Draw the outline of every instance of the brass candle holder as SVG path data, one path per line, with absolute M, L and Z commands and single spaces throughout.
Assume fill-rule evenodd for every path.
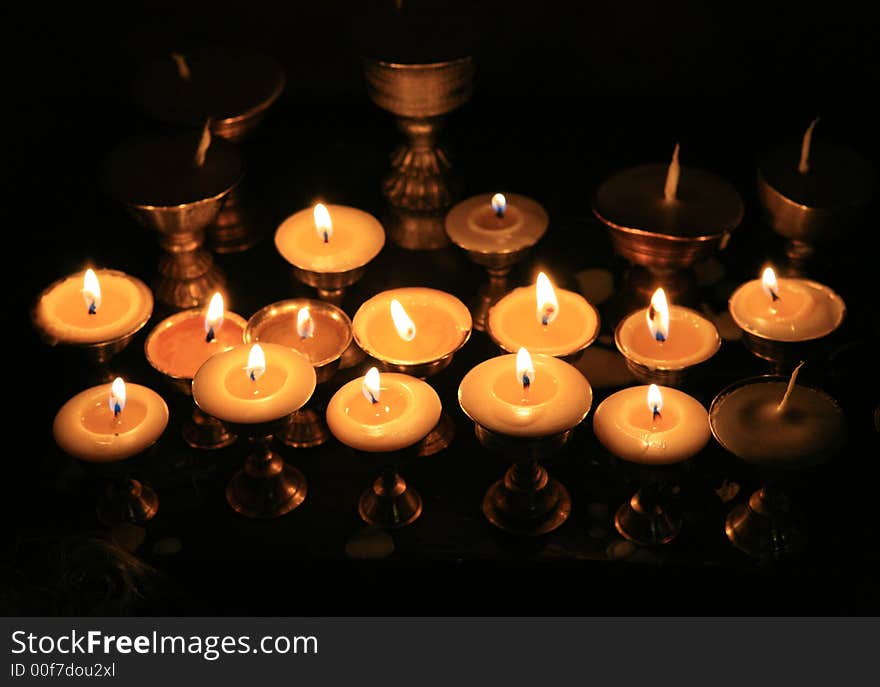
M 224 422 L 205 413 L 194 402 L 191 414 L 181 427 L 181 434 L 184 440 L 190 447 L 201 450 L 217 450 L 228 447 L 236 441 L 237 437 Z M 145 356 L 151 367 L 161 374 L 167 385 L 176 392 L 192 398 L 192 376 L 177 375 L 167 369 L 155 353 L 156 342 L 164 330 L 170 329 L 180 322 L 193 318 L 203 321 L 206 312 L 198 307 L 181 311 L 165 319 L 152 330 L 145 341 L 144 348 Z M 223 319 L 232 323 L 243 331 L 247 323 L 242 317 L 232 312 L 224 312 Z
M 159 507 L 159 497 L 153 488 L 130 475 L 130 468 L 123 463 L 109 463 L 100 465 L 93 464 L 104 484 L 96 506 L 96 514 L 100 522 L 108 527 L 123 523 L 143 525 L 150 521 L 157 514 Z
M 296 448 L 311 448 L 325 443 L 330 435 L 323 417 L 325 400 L 318 397 L 318 391 L 325 390 L 328 382 L 333 378 L 340 366 L 341 359 L 352 343 L 351 323 L 347 315 L 338 307 L 327 302 L 311 299 L 291 299 L 271 304 L 254 313 L 247 323 L 244 334 L 244 343 L 255 343 L 265 341 L 291 346 L 307 356 L 315 369 L 317 389 L 307 404 L 295 412 L 289 425 L 275 433 L 275 438 L 284 444 Z M 297 315 L 306 306 L 309 310 L 315 329 L 314 337 L 326 336 L 325 327 L 332 327 L 336 343 L 323 351 L 313 350 L 297 333 Z
M 75 352 L 83 357 L 95 370 L 95 379 L 102 382 L 111 381 L 116 375 L 108 368 L 112 358 L 126 348 L 137 333 L 148 323 L 153 311 L 153 295 L 149 288 L 140 280 L 117 270 L 101 270 L 100 274 L 107 274 L 129 280 L 139 293 L 144 302 L 140 316 L 132 320 L 131 324 L 124 332 L 102 341 L 92 342 L 81 342 L 70 340 L 59 333 L 53 324 L 49 315 L 44 312 L 41 305 L 47 294 L 72 277 L 65 277 L 54 282 L 44 289 L 36 298 L 30 310 L 31 322 L 43 342 L 52 347 L 58 346 Z
M 163 254 L 159 262 L 157 279 L 154 287 L 157 300 L 175 309 L 205 306 L 212 294 L 223 287 L 225 279 L 209 252 L 203 248 L 206 228 L 215 220 L 229 194 L 240 182 L 243 175 L 243 166 L 236 146 L 222 139 L 213 139 L 205 155 L 204 168 L 198 168 L 193 159 L 200 146 L 200 138 L 191 134 L 132 141 L 119 147 L 109 156 L 106 166 L 106 183 L 111 193 L 140 224 L 156 232 Z M 167 187 L 156 191 L 152 186 L 159 177 Z M 162 198 L 162 202 L 153 202 L 150 197 L 155 194 Z M 173 182 L 180 178 L 179 186 Z
M 301 505 L 307 495 L 307 484 L 305 476 L 296 468 L 287 463 L 271 449 L 272 436 L 286 429 L 292 420 L 292 414 L 273 422 L 253 424 L 230 424 L 236 434 L 247 436 L 250 448 L 243 468 L 235 474 L 228 484 L 226 490 L 226 500 L 234 510 L 244 516 L 257 519 L 269 519 L 282 516 Z
M 672 501 L 676 488 L 673 478 L 676 467 L 671 465 L 661 467 L 627 464 L 627 469 L 636 471 L 641 485 L 633 496 L 623 503 L 615 513 L 614 520 L 615 528 L 622 537 L 638 545 L 652 547 L 661 546 L 670 542 L 677 537 L 681 529 L 682 519 L 675 510 Z
M 358 500 L 358 513 L 362 520 L 369 525 L 386 529 L 397 529 L 410 524 L 420 517 L 423 507 L 423 502 L 419 493 L 400 476 L 399 471 L 409 462 L 420 454 L 421 443 L 402 450 L 373 454 L 356 450 L 356 454 L 364 460 L 380 458 L 382 466 L 381 473 L 368 488 L 363 491 Z
M 404 64 L 368 58 L 363 61 L 368 95 L 377 106 L 395 115 L 399 129 L 406 140 L 395 152 L 392 158 L 392 169 L 383 180 L 382 192 L 391 209 L 392 221 L 389 228 L 392 240 L 403 247 L 413 249 L 435 249 L 448 244 L 443 218 L 455 197 L 449 159 L 437 141 L 445 116 L 468 101 L 472 95 L 474 67 L 473 58 L 468 57 L 426 64 Z

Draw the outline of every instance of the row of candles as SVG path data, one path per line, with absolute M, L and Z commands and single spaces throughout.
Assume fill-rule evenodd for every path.
M 436 392 L 422 379 L 442 369 L 471 335 L 470 311 L 452 295 L 429 288 L 403 288 L 382 292 L 363 303 L 351 321 L 339 307 L 325 301 L 302 299 L 271 304 L 247 320 L 224 310 L 218 293 L 207 308 L 184 310 L 159 323 L 146 340 L 146 357 L 153 367 L 194 396 L 197 425 L 211 429 L 209 446 L 223 446 L 235 439 L 230 427 L 253 438 L 256 447 L 227 490 L 228 502 L 245 516 L 266 517 L 288 513 L 305 499 L 306 479 L 270 449 L 267 437 L 288 432 L 319 384 L 331 377 L 352 340 L 382 366 L 338 389 L 327 406 L 326 422 L 336 439 L 357 451 L 394 455 L 408 451 L 435 452 L 447 444 L 442 440 L 425 450 L 426 439 L 441 423 L 442 407 Z M 481 442 L 516 458 L 516 465 L 487 494 L 482 508 L 490 521 L 506 530 L 532 534 L 549 531 L 565 520 L 571 507 L 568 493 L 539 466 L 538 458 L 564 444 L 592 407 L 590 382 L 571 363 L 597 338 L 600 326 L 597 310 L 580 294 L 557 288 L 541 272 L 535 285 L 511 290 L 490 309 L 486 331 L 505 354 L 483 362 L 466 374 L 458 390 L 461 409 L 474 423 Z M 787 382 L 763 379 L 721 393 L 710 414 L 698 401 L 677 389 L 655 384 L 624 389 L 605 399 L 595 411 L 593 425 L 597 438 L 614 455 L 629 462 L 653 465 L 680 464 L 702 451 L 713 432 L 720 443 L 742 459 L 761 464 L 821 460 L 837 447 L 843 435 L 843 419 L 835 402 L 822 392 L 797 384 L 795 375 Z M 79 393 L 58 411 L 53 429 L 57 442 L 68 453 L 84 461 L 111 462 L 133 457 L 155 443 L 168 423 L 168 409 L 161 397 L 147 388 L 118 380 Z M 101 345 L 126 338 L 148 321 L 153 308 L 151 291 L 137 279 L 113 270 L 87 270 L 48 287 L 39 298 L 33 319 L 49 339 L 70 344 Z M 716 325 L 695 311 L 669 303 L 661 287 L 647 306 L 623 319 L 614 333 L 617 347 L 640 379 L 679 384 L 684 374 L 709 360 L 721 347 Z M 743 284 L 729 300 L 730 314 L 750 335 L 779 344 L 813 341 L 831 333 L 841 322 L 846 308 L 830 288 L 805 279 L 782 279 L 767 267 L 760 278 Z M 307 273 L 341 273 L 359 268 L 377 254 L 385 241 L 381 226 L 373 217 L 353 208 L 318 205 L 286 219 L 276 233 L 277 250 L 297 268 Z M 387 470 L 361 498 L 359 511 L 367 522 L 391 527 L 410 523 L 421 512 L 421 500 L 394 470 Z M 466 218 L 473 231 L 496 236 L 524 224 L 535 202 L 524 198 L 521 207 L 498 194 L 473 206 Z M 624 535 L 639 541 L 618 513 L 618 527 Z M 142 500 L 145 484 L 134 489 Z M 290 445 L 310 445 L 291 437 Z M 637 499 L 622 509 L 639 507 Z

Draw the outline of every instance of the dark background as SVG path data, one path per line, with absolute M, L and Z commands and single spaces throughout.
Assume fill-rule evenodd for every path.
M 406 2 L 411 30 L 402 34 L 391 3 L 121 3 L 100 11 L 78 6 L 20 11 L 7 22 L 12 48 L 6 69 L 16 97 L 7 137 L 13 174 L 5 230 L 14 239 L 6 260 L 20 279 L 5 291 L 16 332 L 22 330 L 25 362 L 14 375 L 19 402 L 7 427 L 14 450 L 7 455 L 6 613 L 120 612 L 290 614 L 380 613 L 866 613 L 880 611 L 873 511 L 878 452 L 869 419 L 876 397 L 875 251 L 865 250 L 874 227 L 873 217 L 823 254 L 819 274 L 845 297 L 850 310 L 847 339 L 853 350 L 818 375 L 844 402 L 858 430 L 836 469 L 804 484 L 815 536 L 808 557 L 786 566 L 758 567 L 732 551 L 720 533 L 721 505 L 706 516 L 698 537 L 645 564 L 605 560 L 576 537 L 564 538 L 563 554 L 498 538 L 483 521 L 475 504 L 504 465 L 486 460 L 459 416 L 459 437 L 446 460 L 411 470 L 426 500 L 425 521 L 401 534 L 393 559 L 365 564 L 343 558 L 343 542 L 358 527 L 353 503 L 375 468 L 355 465 L 338 447 L 295 460 L 310 477 L 312 505 L 272 524 L 248 523 L 232 516 L 222 499 L 222 486 L 242 457 L 233 451 L 192 475 L 179 467 L 185 457 L 173 430 L 162 443 L 166 463 L 154 469 L 164 507 L 134 559 L 96 545 L 88 479 L 55 449 L 48 432 L 55 409 L 87 383 L 87 372 L 40 344 L 27 321 L 27 305 L 45 285 L 91 261 L 151 280 L 157 254 L 154 237 L 137 227 L 99 188 L 100 163 L 114 144 L 133 134 L 164 129 L 140 112 L 129 97 L 132 74 L 143 60 L 207 42 L 263 50 L 279 59 L 287 71 L 287 88 L 246 150 L 248 201 L 265 236 L 287 215 L 319 197 L 381 213 L 380 180 L 397 137 L 391 118 L 366 98 L 359 55 L 433 59 L 470 52 L 478 59 L 473 100 L 449 117 L 447 139 L 466 196 L 503 187 L 535 197 L 550 211 L 553 228 L 534 259 L 515 276 L 525 284 L 537 264 L 549 266 L 569 288 L 576 269 L 599 266 L 620 268 L 590 213 L 591 190 L 612 171 L 636 162 L 667 160 L 676 140 L 682 144 L 682 163 L 714 170 L 738 186 L 748 211 L 724 258 L 732 280 L 751 278 L 763 260 L 779 255 L 780 241 L 761 222 L 752 199 L 756 158 L 766 148 L 797 141 L 813 116 L 823 116 L 815 136 L 853 147 L 877 164 L 877 25 L 867 10 L 837 2 L 818 10 L 802 5 L 716 5 L 605 1 L 588 3 Z M 361 297 L 390 286 L 425 283 L 468 298 L 482 274 L 453 249 L 414 258 L 391 245 L 345 305 L 352 314 Z M 303 292 L 267 240 L 256 251 L 219 260 L 230 276 L 231 306 L 245 317 L 267 302 Z M 558 469 L 579 503 L 620 503 L 627 492 L 613 470 L 570 460 Z M 699 396 L 706 402 L 727 382 L 764 368 L 730 343 Z M 491 350 L 478 334 L 437 385 L 447 409 L 456 414 L 454 390 L 462 374 Z M 142 335 L 120 361 L 133 379 L 159 387 L 140 357 Z M 100 560 L 113 569 L 89 587 L 76 572 Z M 712 448 L 706 482 L 737 467 Z M 181 555 L 161 557 L 150 547 L 171 537 L 184 542 Z M 571 454 L 595 457 L 598 449 L 587 435 Z M 592 515 L 581 508 L 567 528 L 589 528 Z

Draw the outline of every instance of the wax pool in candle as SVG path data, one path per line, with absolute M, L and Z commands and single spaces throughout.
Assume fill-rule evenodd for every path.
M 203 164 L 195 164 L 196 153 L 202 140 L 202 132 L 137 138 L 124 143 L 112 151 L 105 164 L 105 182 L 112 195 L 127 204 L 163 207 L 182 205 L 222 196 L 239 182 L 243 174 L 243 164 L 236 145 L 214 137 L 206 151 Z
M 306 403 L 314 391 L 316 380 L 314 369 L 305 356 L 285 346 L 271 343 L 258 344 L 264 353 L 265 371 L 252 377 L 247 371 L 254 346 L 242 345 L 212 356 L 199 368 L 193 380 L 193 398 L 202 411 L 225 422 L 244 424 L 271 422 L 292 414 Z
M 411 287 L 389 290 L 372 297 L 361 305 L 353 319 L 353 334 L 359 346 L 374 358 L 387 362 L 411 364 L 424 363 L 440 359 L 454 352 L 466 342 L 470 334 L 472 323 L 470 313 L 464 304 L 452 295 L 435 289 Z M 397 300 L 415 326 L 414 335 L 408 340 L 399 333 L 393 321 L 391 303 Z
M 319 366 L 340 357 L 351 342 L 350 324 L 346 315 L 339 308 L 319 301 L 300 299 L 274 303 L 262 309 L 253 315 L 249 321 L 245 336 L 247 342 L 269 342 L 288 346 L 295 349 L 307 357 L 314 366 Z M 304 328 L 302 336 L 299 331 L 298 320 L 305 307 L 312 326 Z
M 549 221 L 548 215 L 542 206 L 530 198 L 517 194 L 506 193 L 492 195 L 488 194 L 472 197 L 454 206 L 448 213 L 445 221 L 446 231 L 453 243 L 466 250 L 483 253 L 511 252 L 532 246 L 545 234 Z
M 100 292 L 100 301 L 92 314 L 83 293 L 85 272 L 72 275 L 49 286 L 39 297 L 34 312 L 34 322 L 51 341 L 72 344 L 92 344 L 111 341 L 133 333 L 147 322 L 152 313 L 153 297 L 149 288 L 141 281 L 124 273 L 113 270 L 100 269 L 94 271 L 98 281 Z
M 111 384 L 104 384 L 85 390 L 67 401 L 57 413 L 53 425 L 53 434 L 57 444 L 67 453 L 81 460 L 91 462 L 111 462 L 125 459 L 140 453 L 157 441 L 167 426 L 169 414 L 167 406 L 160 396 L 148 388 L 135 384 L 125 384 L 125 402 L 120 412 L 114 413 L 110 406 Z
M 659 403 L 653 399 L 649 405 L 649 386 L 637 386 L 621 390 L 607 398 L 597 407 L 593 421 L 594 432 L 599 441 L 613 454 L 622 459 L 632 462 L 657 465 L 678 463 L 688 459 L 700 451 L 706 444 L 711 436 L 707 411 L 697 400 L 682 392 L 668 387 L 656 387 L 660 394 Z
M 546 324 L 537 317 L 539 297 L 535 286 L 516 288 L 503 297 L 488 312 L 488 331 L 495 342 L 506 351 L 515 351 L 524 346 L 531 352 L 557 356 L 563 356 L 582 350 L 597 337 L 599 329 L 599 317 L 595 308 L 578 293 L 556 288 L 555 294 L 558 305 L 554 319 Z
M 617 347 L 626 358 L 652 369 L 681 369 L 703 362 L 713 356 L 719 349 L 721 342 L 720 336 L 714 324 L 693 310 L 679 306 L 666 304 L 663 296 L 662 306 L 668 310 L 668 331 L 662 332 L 658 322 L 658 332 L 652 332 L 647 320 L 648 309 L 639 310 L 626 317 L 618 326 L 615 336 Z
M 496 357 L 482 362 L 467 373 L 460 384 L 458 395 L 462 410 L 473 421 L 489 430 L 503 435 L 527 438 L 552 435 L 575 427 L 586 417 L 592 402 L 592 390 L 589 383 L 577 369 L 561 360 L 545 355 L 537 354 L 531 357 L 531 364 L 534 372 L 526 388 L 517 372 L 517 354 L 509 354 Z
M 175 378 L 192 378 L 203 363 L 214 354 L 225 351 L 242 344 L 244 329 L 247 323 L 239 315 L 229 312 L 224 313 L 222 324 L 213 329 L 213 338 L 208 342 L 205 321 L 206 313 L 204 309 L 189 309 L 173 315 L 159 323 L 147 339 L 145 349 L 148 360 L 161 372 Z
M 336 392 L 328 405 L 326 418 L 329 429 L 339 441 L 355 449 L 368 452 L 384 452 L 400 450 L 416 443 L 425 437 L 438 423 L 442 409 L 440 400 L 436 393 L 428 384 L 411 376 L 397 373 L 381 373 L 377 395 L 374 390 L 375 403 L 364 395 L 364 378 L 353 379 Z
M 599 186 L 594 197 L 594 210 L 603 222 L 620 227 L 674 236 L 693 237 L 711 235 L 732 231 L 741 221 L 744 210 L 740 196 L 730 184 L 710 172 L 690 167 L 680 167 L 675 199 L 667 200 L 665 190 L 669 169 L 668 164 L 645 164 L 624 170 L 610 177 Z
M 325 273 L 343 273 L 366 265 L 381 251 L 385 240 L 384 230 L 379 222 L 371 215 L 355 208 L 339 205 L 325 205 L 332 227 L 325 241 L 324 227 L 316 224 L 315 208 L 306 208 L 287 218 L 278 228 L 275 235 L 275 244 L 278 251 L 286 261 L 303 270 Z
M 740 286 L 729 299 L 729 310 L 733 319 L 740 328 L 756 336 L 776 341 L 806 341 L 826 336 L 839 327 L 845 316 L 845 306 L 842 299 L 829 287 L 807 279 L 771 277 L 775 285 L 771 294 L 765 282 L 768 277 L 750 281 Z
M 744 381 L 720 393 L 711 406 L 711 422 L 714 435 L 726 449 L 744 461 L 780 468 L 796 468 L 822 462 L 832 456 L 843 444 L 846 434 L 846 422 L 842 411 L 836 401 L 820 390 L 796 384 L 781 410 L 780 406 L 789 384 L 788 379 L 767 377 Z

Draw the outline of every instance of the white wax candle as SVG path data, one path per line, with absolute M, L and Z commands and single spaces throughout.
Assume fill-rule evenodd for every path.
M 53 433 L 56 443 L 66 453 L 86 462 L 111 462 L 123 460 L 142 452 L 157 441 L 167 426 L 169 415 L 167 405 L 160 396 L 148 388 L 137 384 L 125 384 L 125 406 L 116 415 L 109 404 L 111 384 L 102 384 L 81 392 L 66 402 L 57 413 L 53 425 Z
M 457 204 L 448 213 L 445 221 L 446 231 L 453 243 L 466 250 L 481 253 L 499 253 L 512 252 L 533 246 L 545 234 L 549 221 L 548 215 L 542 206 L 532 199 L 518 194 L 504 193 L 493 196 L 489 194 L 472 197 Z
M 592 402 L 592 390 L 590 384 L 578 370 L 566 362 L 550 356 L 537 354 L 531 357 L 533 373 L 526 388 L 517 374 L 517 354 L 508 354 L 486 360 L 469 371 L 462 380 L 458 391 L 459 402 L 465 414 L 475 422 L 491 431 L 508 436 L 534 438 L 556 434 L 575 427 L 586 417 Z
M 315 209 L 310 207 L 302 210 L 287 218 L 278 228 L 275 235 L 275 244 L 278 251 L 287 262 L 303 270 L 324 273 L 344 273 L 366 265 L 381 251 L 385 241 L 385 232 L 378 220 L 368 213 L 355 208 L 339 205 L 325 205 L 332 227 L 325 240 L 325 232 L 316 223 Z
M 34 313 L 34 322 L 51 341 L 68 344 L 92 344 L 108 342 L 127 336 L 142 327 L 150 318 L 154 304 L 152 292 L 143 282 L 136 278 L 116 270 L 100 269 L 94 271 L 99 285 L 100 299 L 92 314 L 83 295 L 85 272 L 74 274 L 47 287 L 38 298 Z
M 651 369 L 676 370 L 683 369 L 704 362 L 716 354 L 721 344 L 720 334 L 714 324 L 693 310 L 672 304 L 669 308 L 669 325 L 668 332 L 659 338 L 651 332 L 646 320 L 646 309 L 639 310 L 626 317 L 618 326 L 615 336 L 617 347 L 625 357 Z
M 707 411 L 697 400 L 682 392 L 668 387 L 658 387 L 662 400 L 657 414 L 648 402 L 649 386 L 637 386 L 621 390 L 607 398 L 597 407 L 593 420 L 593 426 L 596 437 L 612 454 L 626 461 L 650 465 L 672 464 L 682 462 L 697 454 L 706 444 L 711 436 Z
M 246 372 L 253 347 L 244 345 L 213 355 L 196 372 L 192 385 L 193 397 L 199 408 L 209 415 L 226 422 L 242 424 L 255 424 L 275 421 L 293 413 L 307 402 L 315 389 L 316 375 L 307 357 L 286 346 L 270 343 L 260 343 L 265 359 L 265 372 L 253 378 Z
M 436 425 L 440 417 L 442 408 L 438 394 L 426 383 L 412 376 L 396 373 L 381 373 L 378 390 L 374 389 L 372 393 L 375 402 L 367 398 L 363 391 L 364 379 L 359 377 L 347 383 L 336 392 L 328 405 L 326 417 L 329 429 L 339 441 L 355 449 L 367 452 L 387 452 L 400 450 L 416 443 L 425 437 Z

